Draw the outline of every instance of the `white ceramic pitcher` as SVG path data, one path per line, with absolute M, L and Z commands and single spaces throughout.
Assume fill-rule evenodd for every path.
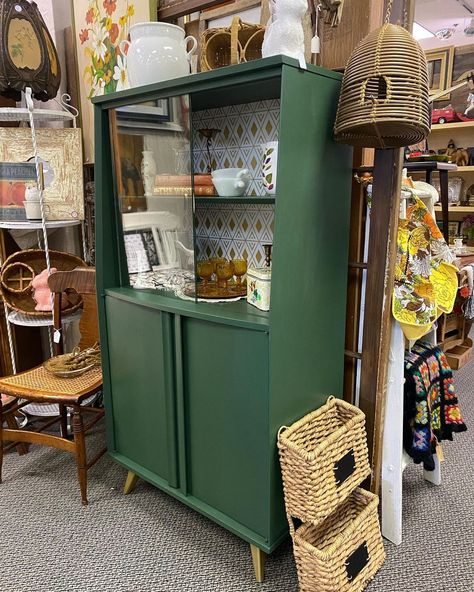
M 130 42 L 125 40 L 120 43 L 120 49 L 124 55 L 128 45 L 127 60 L 127 70 L 131 88 L 154 83 L 190 74 L 190 60 L 197 47 L 197 40 L 191 36 L 185 37 L 185 30 L 175 25 L 161 22 L 150 22 L 148 23 L 137 23 L 130 28 Z M 192 44 L 191 50 L 187 51 L 187 47 L 190 40 Z

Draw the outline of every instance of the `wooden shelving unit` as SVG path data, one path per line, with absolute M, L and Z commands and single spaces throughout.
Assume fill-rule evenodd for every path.
M 431 132 L 432 133 L 442 132 L 446 132 L 452 130 L 456 130 L 474 128 L 474 120 L 467 122 L 456 122 L 452 123 L 436 124 L 432 125 Z

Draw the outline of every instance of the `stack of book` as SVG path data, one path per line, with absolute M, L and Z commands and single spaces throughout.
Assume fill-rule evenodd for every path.
M 196 174 L 191 179 L 191 175 L 156 175 L 153 193 L 156 196 L 192 196 L 194 192 L 194 196 L 215 196 L 215 189 L 210 174 Z

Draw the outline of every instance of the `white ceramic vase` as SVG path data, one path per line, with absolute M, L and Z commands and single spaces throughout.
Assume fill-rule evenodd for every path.
M 275 195 L 276 191 L 278 154 L 278 141 L 268 142 L 262 145 L 263 151 L 262 180 L 264 189 L 268 195 Z
M 185 37 L 185 30 L 175 25 L 161 22 L 151 22 L 147 23 L 137 23 L 130 28 L 130 42 L 125 40 L 120 43 L 120 51 L 128 56 L 126 60 L 128 77 L 131 87 L 146 85 L 187 75 L 190 73 L 190 60 L 197 47 L 197 40 L 191 36 Z M 191 50 L 187 51 L 188 42 L 192 42 Z M 129 47 L 126 53 L 125 47 Z
M 141 165 L 141 169 L 142 179 L 144 187 L 145 196 L 149 197 L 153 195 L 155 180 L 157 169 L 155 160 L 152 151 L 142 151 L 143 157 Z

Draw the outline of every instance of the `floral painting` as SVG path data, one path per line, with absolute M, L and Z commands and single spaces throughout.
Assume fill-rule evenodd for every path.
M 125 57 L 120 48 L 120 43 L 128 37 L 131 26 L 136 23 L 149 21 L 154 14 L 153 8 L 157 5 L 155 0 L 73 0 L 79 84 L 81 99 L 81 112 L 85 157 L 85 163 L 94 163 L 93 144 L 93 110 L 91 98 L 128 88 L 128 82 Z

